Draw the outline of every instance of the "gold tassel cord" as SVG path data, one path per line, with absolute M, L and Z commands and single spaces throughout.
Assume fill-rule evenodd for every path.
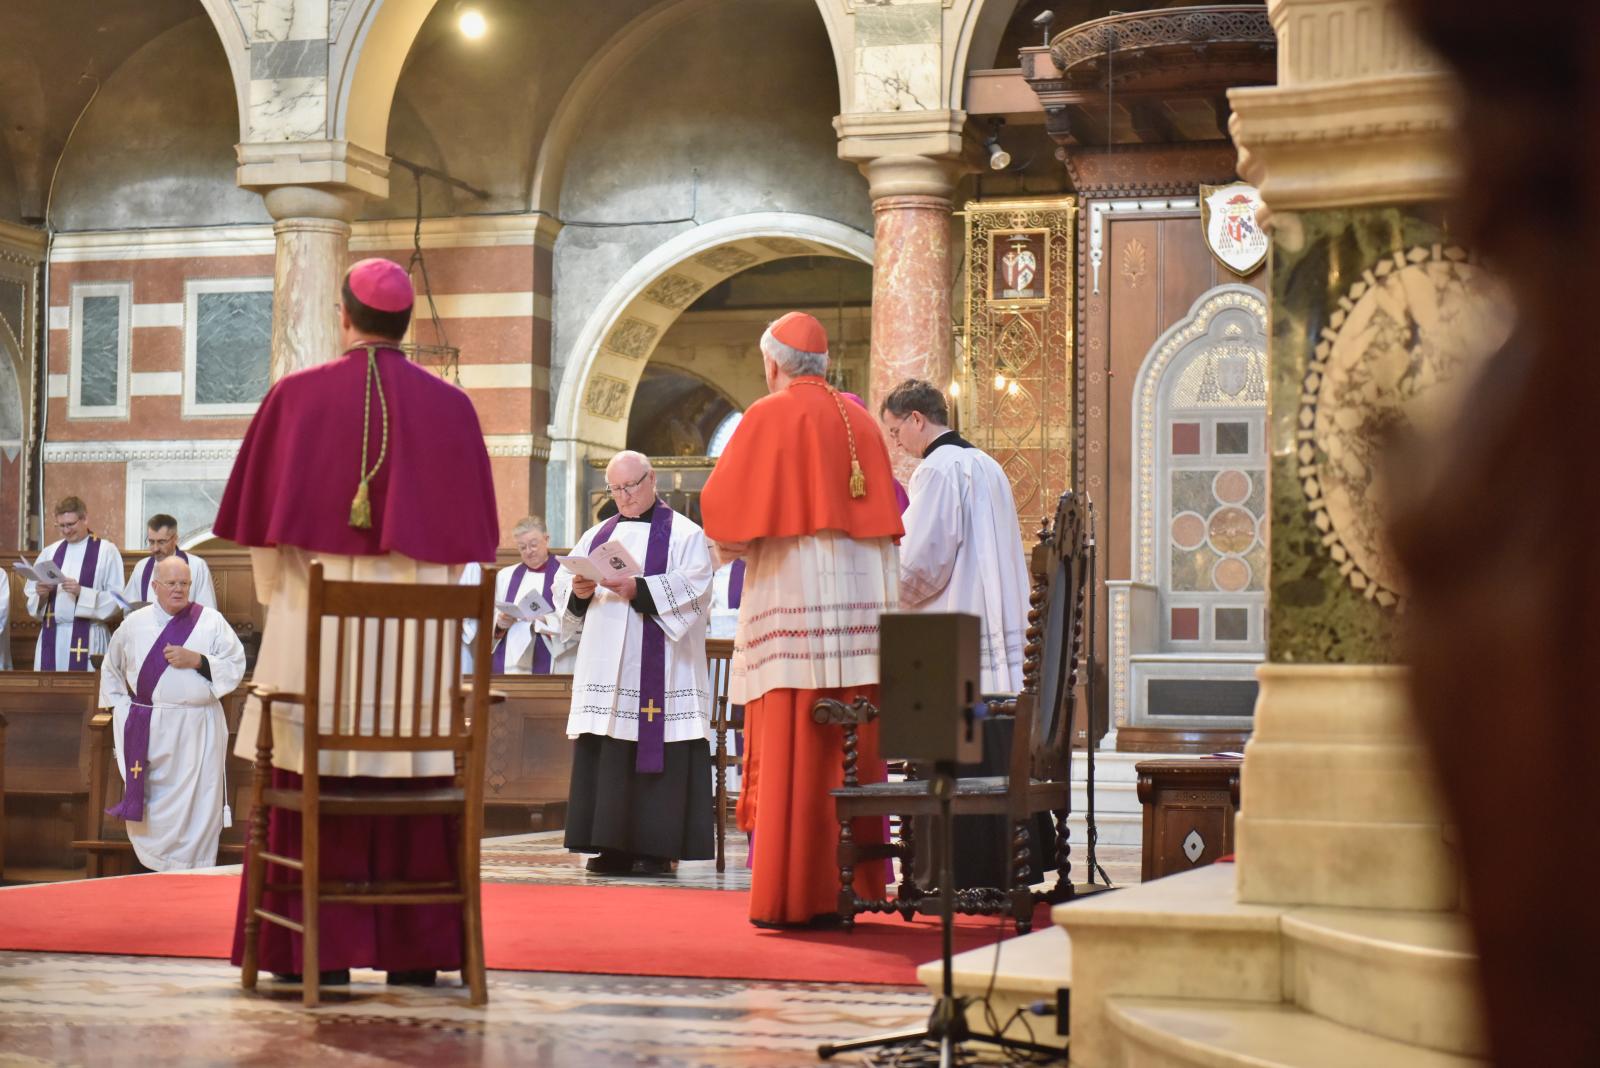
M 843 400 L 838 391 L 831 385 L 825 382 L 800 379 L 793 384 L 811 384 L 826 389 L 835 401 L 845 427 L 851 460 L 851 468 L 848 485 L 851 497 L 857 500 L 866 496 L 866 479 L 859 461 L 853 432 Z
M 388 424 L 386 400 L 383 394 L 376 359 L 376 346 L 367 345 L 365 349 L 367 357 L 361 442 L 362 446 L 358 487 L 351 504 L 349 526 L 359 529 L 370 529 L 372 524 L 369 484 L 386 459 L 388 439 Z M 369 470 L 367 464 L 370 429 L 370 400 L 375 387 L 378 394 L 381 424 L 380 451 L 376 461 Z

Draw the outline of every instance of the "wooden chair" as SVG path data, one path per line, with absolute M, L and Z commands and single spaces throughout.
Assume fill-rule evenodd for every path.
M 463 974 L 473 1006 L 487 1002 L 480 900 L 479 861 L 491 651 L 494 569 L 487 568 L 479 587 L 326 581 L 320 561 L 310 571 L 304 695 L 257 688 L 262 707 L 253 793 L 242 984 L 252 990 L 257 979 L 259 922 L 264 920 L 302 933 L 304 1002 L 307 1007 L 318 1005 L 319 910 L 322 903 L 388 904 L 458 904 L 463 911 Z M 323 815 L 450 815 L 461 819 L 455 881 L 432 883 L 383 882 L 358 884 L 325 882 L 319 876 L 319 819 Z M 318 755 L 323 751 L 452 752 L 455 760 L 454 784 L 443 789 L 350 793 L 321 790 Z M 271 788 L 272 705 L 296 702 L 304 707 L 302 786 L 297 790 Z M 267 816 L 271 807 L 301 813 L 301 851 L 298 859 L 270 853 L 266 849 Z M 327 729 L 322 720 L 322 652 L 325 618 L 335 630 L 332 702 Z M 468 686 L 460 685 L 459 621 L 471 617 L 479 621 L 473 648 L 475 668 Z M 300 893 L 303 905 L 301 923 L 261 907 L 267 889 L 280 893 Z M 266 886 L 265 877 L 268 862 L 300 873 L 300 882 Z M 386 689 L 385 642 L 393 631 L 393 684 Z M 375 632 L 375 654 L 369 657 L 368 631 Z M 405 667 L 413 665 L 408 695 Z M 431 681 L 425 681 L 424 664 L 432 666 Z M 408 718 L 402 705 L 408 696 L 412 712 Z M 346 657 L 353 640 L 356 660 Z
M 1029 931 L 1037 902 L 1059 903 L 1072 897 L 1067 820 L 1071 802 L 1070 737 L 1078 659 L 1082 645 L 1088 557 L 1086 503 L 1070 490 L 1060 498 L 1053 524 L 1046 520 L 1031 558 L 1033 580 L 1022 693 L 989 699 L 989 715 L 1015 717 L 1007 775 L 957 778 L 952 810 L 954 815 L 1004 815 L 1012 828 L 1013 866 L 1008 886 L 956 890 L 957 912 L 987 915 L 1010 913 L 1020 934 Z M 938 889 L 919 886 L 914 877 L 913 817 L 936 815 L 939 806 L 925 783 L 916 779 L 863 785 L 859 781 L 856 736 L 860 725 L 877 719 L 879 710 L 861 698 L 849 705 L 823 698 L 813 708 L 814 722 L 844 726 L 844 785 L 832 791 L 839 823 L 840 915 L 848 929 L 859 912 L 898 913 L 905 919 L 938 912 Z M 1036 813 L 1050 813 L 1055 823 L 1054 859 L 1059 880 L 1048 891 L 1034 893 L 1023 877 L 1031 862 L 1027 824 Z M 852 886 L 856 864 L 899 857 L 902 876 L 895 899 L 877 902 L 857 897 Z M 899 816 L 900 840 L 882 845 L 854 842 L 851 822 L 854 818 Z
M 729 698 L 733 639 L 708 639 L 706 643 L 712 704 L 711 727 L 715 742 L 714 769 L 714 804 L 716 840 L 716 870 L 720 873 L 726 869 L 725 835 L 731 806 L 736 799 L 731 797 L 726 781 L 730 755 L 727 751 L 728 730 L 737 730 L 742 725 L 733 721 Z

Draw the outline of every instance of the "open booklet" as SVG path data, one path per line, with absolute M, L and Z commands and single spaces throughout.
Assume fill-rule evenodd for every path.
M 13 562 L 12 568 L 26 580 L 46 584 L 59 585 L 67 576 L 50 558 L 44 558 L 31 565 L 24 559 Z
M 152 602 L 143 600 L 137 601 L 129 601 L 117 590 L 107 590 L 107 594 L 122 610 L 124 614 L 129 614 L 147 605 Z
M 496 601 L 495 606 L 498 611 L 520 622 L 533 622 L 554 611 L 553 606 L 544 598 L 536 587 L 530 585 L 520 591 L 515 602 Z
M 591 550 L 587 556 L 569 556 L 556 558 L 561 565 L 581 577 L 597 582 L 642 576 L 642 568 L 621 543 L 612 539 Z

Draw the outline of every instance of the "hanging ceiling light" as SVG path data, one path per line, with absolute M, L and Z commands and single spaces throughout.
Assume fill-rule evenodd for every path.
M 997 390 L 1004 390 L 1007 385 L 1007 379 L 1002 373 L 996 373 L 994 381 L 994 388 Z
M 460 13 L 458 20 L 458 27 L 463 36 L 469 39 L 475 40 L 483 38 L 487 31 L 487 21 L 481 12 L 474 8 L 467 8 Z

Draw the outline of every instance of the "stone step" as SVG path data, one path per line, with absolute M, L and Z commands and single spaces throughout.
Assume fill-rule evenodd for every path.
M 1107 750 L 1097 750 L 1095 758 L 1095 776 L 1097 784 L 1118 783 L 1134 784 L 1137 780 L 1136 763 L 1158 759 L 1179 759 L 1193 755 L 1146 753 L 1125 753 Z M 1070 774 L 1073 782 L 1087 782 L 1087 761 L 1084 751 L 1076 750 L 1072 753 Z
M 1122 845 L 1137 846 L 1142 843 L 1143 825 L 1143 813 L 1103 812 L 1096 810 L 1097 843 L 1103 845 Z M 1086 838 L 1086 821 L 1081 813 L 1073 813 L 1067 818 L 1073 844 L 1083 842 Z
M 952 984 L 956 995 L 981 1000 L 994 982 L 987 1015 L 979 1002 L 968 1006 L 968 1025 L 977 1032 L 991 1033 L 994 1027 L 987 1021 L 990 1014 L 1004 1027 L 1017 1011 L 1041 1000 L 1054 1007 L 1058 989 L 1070 986 L 1071 968 L 1070 946 L 1064 929 L 1053 926 L 1023 936 L 1006 939 L 999 944 L 998 961 L 995 946 L 986 946 L 955 955 L 952 960 Z M 1056 1018 L 1026 1016 L 1034 1042 L 1064 1047 L 1067 1038 L 1056 1033 Z M 942 992 L 943 974 L 942 961 L 936 960 L 919 966 L 916 977 L 936 996 Z M 1019 1021 L 1004 1034 L 1029 1040 L 1028 1030 Z
M 1290 911 L 1283 916 L 1285 994 L 1303 1009 L 1332 1022 L 1412 1045 L 1468 1056 L 1487 1056 L 1487 1043 L 1479 1023 L 1481 1016 L 1475 973 L 1475 958 L 1467 926 L 1459 913 L 1308 909 Z
M 1116 1035 L 1116 1058 L 1104 1063 L 1123 1068 L 1391 1068 L 1478 1068 L 1488 1062 L 1406 1044 L 1346 1027 L 1291 1005 L 1117 996 L 1106 1000 L 1107 1018 Z
M 1137 795 L 1137 785 L 1132 782 L 1105 782 L 1097 780 L 1095 787 L 1095 801 L 1097 817 L 1109 813 L 1142 813 L 1142 806 Z M 1072 788 L 1072 813 L 1083 814 L 1087 808 L 1087 784 L 1081 781 L 1074 781 Z

